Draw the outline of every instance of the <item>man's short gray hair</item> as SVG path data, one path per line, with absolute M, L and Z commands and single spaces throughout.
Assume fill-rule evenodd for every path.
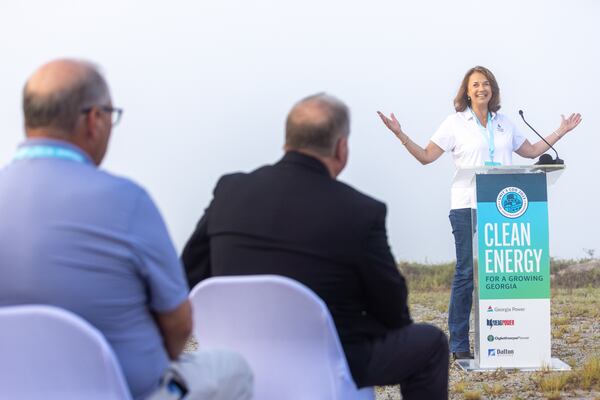
M 306 97 L 296 103 L 288 115 L 286 122 L 286 147 L 290 149 L 305 149 L 314 151 L 323 156 L 333 155 L 337 141 L 340 137 L 349 135 L 350 127 L 350 120 L 348 107 L 338 99 L 325 93 L 320 93 Z
M 28 89 L 28 83 L 25 84 L 23 91 L 23 111 L 26 128 L 32 128 L 51 127 L 62 131 L 68 134 L 72 132 L 76 125 L 78 119 L 81 115 L 82 108 L 104 103 L 109 101 L 109 90 L 105 80 L 96 66 L 90 63 L 84 62 L 87 67 L 83 77 L 60 90 L 49 93 L 36 93 Z

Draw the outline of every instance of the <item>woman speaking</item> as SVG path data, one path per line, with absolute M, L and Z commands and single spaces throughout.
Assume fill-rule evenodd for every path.
M 445 152 L 451 152 L 457 169 L 462 168 L 489 165 L 512 165 L 512 152 L 527 158 L 536 158 L 549 149 L 548 145 L 541 140 L 532 145 L 507 117 L 497 112 L 500 108 L 500 93 L 498 84 L 492 72 L 482 66 L 476 66 L 466 72 L 454 101 L 455 113 L 447 117 L 433 135 L 425 148 L 420 147 L 403 131 L 400 124 L 393 113 L 388 117 L 378 111 L 378 114 L 386 126 L 394 133 L 410 154 L 423 164 L 428 164 L 436 160 Z M 450 349 L 455 359 L 472 358 L 468 336 L 473 287 L 472 226 L 472 210 L 476 209 L 474 184 L 465 184 L 455 178 L 451 188 L 451 208 L 449 217 L 455 242 L 456 254 L 456 265 L 450 298 L 448 323 L 450 335 Z M 581 114 L 571 114 L 568 119 L 563 116 L 559 128 L 544 138 L 553 145 L 581 122 Z

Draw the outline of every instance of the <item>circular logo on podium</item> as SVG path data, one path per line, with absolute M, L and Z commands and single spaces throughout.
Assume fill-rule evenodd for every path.
M 524 214 L 528 207 L 528 200 L 524 191 L 516 187 L 507 187 L 500 191 L 497 197 L 496 203 L 498 211 L 504 216 L 510 218 L 517 218 Z

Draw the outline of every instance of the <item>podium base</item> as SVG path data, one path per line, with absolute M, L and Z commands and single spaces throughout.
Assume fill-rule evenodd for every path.
M 509 367 L 511 368 L 504 367 L 482 368 L 476 365 L 475 360 L 471 359 L 464 359 L 456 360 L 455 362 L 463 371 L 470 372 L 475 372 L 494 371 L 500 369 L 507 369 L 521 371 L 525 372 L 545 370 L 550 371 L 570 371 L 571 367 L 567 364 L 561 360 L 557 358 L 551 358 L 551 363 L 549 366 L 539 367 L 529 367 L 525 368 Z

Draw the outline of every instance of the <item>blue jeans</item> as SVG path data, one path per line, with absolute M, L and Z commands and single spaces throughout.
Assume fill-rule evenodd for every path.
M 472 210 L 468 208 L 450 210 L 449 216 L 455 241 L 456 255 L 456 265 L 454 278 L 452 284 L 449 308 L 449 312 L 448 323 L 450 335 L 450 352 L 470 352 L 469 335 L 469 322 L 472 305 L 473 283 L 473 254 L 472 243 L 474 231 L 472 225 Z M 473 219 L 476 213 L 473 209 Z

